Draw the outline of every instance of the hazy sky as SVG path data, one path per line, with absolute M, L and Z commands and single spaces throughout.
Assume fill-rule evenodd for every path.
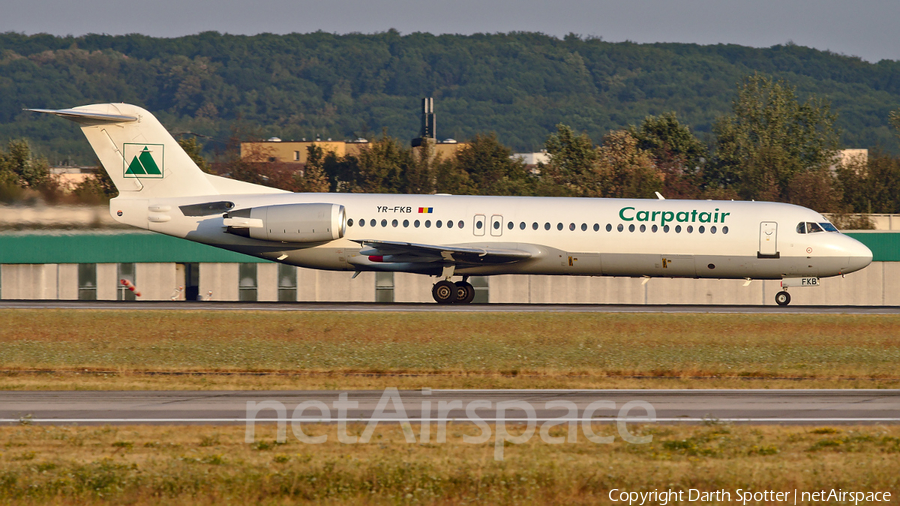
M 404 34 L 416 32 L 471 34 L 481 32 L 535 31 L 562 37 L 568 33 L 602 37 L 606 41 L 725 43 L 765 47 L 792 41 L 797 44 L 854 56 L 873 62 L 883 59 L 900 60 L 900 31 L 895 27 L 900 17 L 900 0 L 613 0 L 435 0 L 322 0 L 313 2 L 297 0 L 125 0 L 0 0 L 0 32 L 43 33 L 63 35 L 140 33 L 155 36 L 173 37 L 211 30 L 235 34 L 310 32 L 320 30 L 337 33 L 359 32 L 372 33 L 394 28 Z

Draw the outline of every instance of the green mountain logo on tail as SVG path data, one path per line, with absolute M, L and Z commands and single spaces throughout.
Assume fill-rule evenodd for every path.
M 149 144 L 125 143 L 123 156 L 124 162 L 124 177 L 129 178 L 164 178 L 164 146 L 161 144 Z

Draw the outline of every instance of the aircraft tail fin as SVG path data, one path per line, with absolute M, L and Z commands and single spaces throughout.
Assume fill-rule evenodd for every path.
M 56 115 L 78 123 L 119 192 L 119 198 L 138 198 L 142 199 L 221 194 L 226 189 L 231 193 L 281 193 L 281 190 L 221 178 L 203 173 L 160 122 L 149 112 L 137 106 L 119 103 L 115 104 L 95 104 L 60 110 L 30 109 L 31 111 Z

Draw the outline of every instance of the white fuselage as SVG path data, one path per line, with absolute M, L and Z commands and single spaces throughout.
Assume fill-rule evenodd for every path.
M 123 223 L 236 251 L 304 267 L 334 270 L 390 270 L 440 274 L 440 263 L 413 266 L 402 261 L 392 262 L 359 254 L 367 240 L 479 248 L 493 247 L 530 252 L 532 257 L 521 261 L 457 267 L 456 275 L 523 274 L 780 279 L 788 277 L 828 277 L 862 269 L 872 261 L 872 252 L 858 241 L 837 232 L 799 233 L 799 223 L 828 223 L 821 214 L 805 208 L 787 204 L 760 202 L 417 195 L 359 194 L 301 194 L 281 193 L 147 199 L 117 198 L 110 202 L 112 216 Z M 222 213 L 203 216 L 184 216 L 178 206 L 213 201 L 230 201 L 236 209 L 299 203 L 330 203 L 344 206 L 347 222 L 341 239 L 316 243 L 289 243 L 262 241 L 226 233 Z

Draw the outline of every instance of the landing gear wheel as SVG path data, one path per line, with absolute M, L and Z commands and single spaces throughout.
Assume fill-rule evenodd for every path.
M 469 283 L 464 281 L 460 281 L 455 283 L 457 291 L 457 296 L 456 303 L 465 304 L 471 303 L 474 299 L 475 295 L 475 291 L 473 286 Z
M 786 306 L 790 304 L 791 298 L 787 291 L 781 291 L 776 294 L 775 299 L 776 303 L 780 306 Z
M 436 283 L 433 287 L 432 294 L 435 301 L 440 304 L 449 304 L 455 302 L 457 299 L 457 288 L 455 284 L 449 281 L 443 280 Z

